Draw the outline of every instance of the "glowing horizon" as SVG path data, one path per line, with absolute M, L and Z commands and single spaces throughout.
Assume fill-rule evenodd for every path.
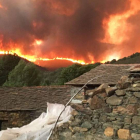
M 6 51 L 0 50 L 0 54 L 8 54 L 15 55 L 15 54 L 22 58 L 26 59 L 31 62 L 35 62 L 39 60 L 40 61 L 44 61 L 59 60 L 66 60 L 71 62 L 80 64 L 84 65 L 89 64 L 94 64 L 95 63 L 92 59 L 92 61 L 88 63 L 83 60 L 81 60 L 70 58 L 61 57 L 47 58 L 38 57 L 30 55 L 24 55 L 19 51 L 21 50 L 16 49 L 18 50 L 12 51 Z M 105 60 L 99 61 L 102 63 L 106 63 L 104 62 L 110 61 L 114 59 L 118 60 L 119 58 L 119 56 L 115 55 L 112 55 L 108 56 Z

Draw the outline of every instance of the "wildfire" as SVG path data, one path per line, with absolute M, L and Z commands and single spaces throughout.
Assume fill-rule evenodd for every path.
M 104 19 L 103 24 L 105 29 L 107 29 L 106 31 L 106 35 L 103 41 L 104 42 L 115 44 L 120 44 L 125 40 L 127 40 L 127 31 L 128 33 L 130 29 L 131 31 L 131 25 L 128 25 L 127 20 L 128 18 L 136 13 L 140 10 L 140 1 L 138 0 L 131 0 L 131 6 L 129 10 L 122 14 L 115 15 L 111 15 L 109 19 L 108 21 L 108 19 Z
M 48 58 L 37 58 L 36 56 L 24 55 L 20 52 L 21 51 L 17 49 L 13 51 L 0 51 L 0 54 L 9 54 L 13 55 L 17 54 L 19 56 L 32 62 L 36 62 L 38 60 L 44 61 L 57 60 L 65 60 L 70 61 L 74 63 L 78 63 L 84 65 L 89 63 L 84 62 L 86 61 L 81 60 L 77 60 L 70 58 L 57 57 L 55 58 L 50 59 Z
M 20 51 L 18 49 L 14 51 L 0 51 L 0 54 L 9 54 L 13 55 L 17 54 L 19 56 L 32 62 L 35 62 L 36 60 L 34 56 L 24 55 L 22 55 Z
M 44 61 L 59 60 L 65 60 L 70 61 L 74 63 L 82 64 L 83 65 L 89 64 L 93 64 L 96 62 L 92 61 L 89 63 L 87 63 L 83 60 L 77 60 L 70 58 L 56 57 L 51 59 L 49 58 L 40 58 L 42 57 L 37 58 L 36 56 L 24 55 L 20 52 L 21 51 L 17 49 L 14 51 L 0 51 L 0 54 L 8 54 L 15 55 L 15 54 L 23 58 L 35 63 L 35 62 L 39 60 Z M 110 61 L 114 59 L 118 60 L 120 58 L 119 55 L 115 54 L 113 55 L 111 55 L 105 58 L 105 60 L 102 60 L 101 63 L 106 63 L 104 62 Z
M 113 59 L 118 60 L 120 58 L 119 55 L 115 54 L 111 55 L 109 55 L 106 59 L 101 61 L 101 63 L 104 63 L 108 61 L 112 61 Z
M 87 63 L 82 60 L 76 60 L 69 58 L 68 58 L 57 57 L 52 59 L 44 58 L 39 58 L 39 60 L 47 61 L 52 60 L 66 60 L 70 61 L 74 63 L 78 63 L 83 65 L 88 64 L 90 63 Z

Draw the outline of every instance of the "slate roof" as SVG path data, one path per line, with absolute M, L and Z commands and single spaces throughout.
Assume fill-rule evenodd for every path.
M 140 64 L 103 64 L 99 66 L 82 75 L 77 78 L 73 79 L 73 80 L 66 83 L 65 83 L 66 85 L 81 86 L 83 85 L 93 78 L 97 76 L 101 76 L 100 75 L 102 76 L 98 78 L 93 80 L 93 81 L 88 84 L 89 85 L 99 85 L 103 83 L 108 83 L 110 85 L 114 85 L 119 81 L 121 77 L 126 75 L 127 76 L 128 76 L 131 68 L 139 65 L 140 67 Z
M 138 66 L 133 66 L 130 70 L 130 72 L 134 73 L 135 72 L 140 72 L 140 65 L 136 65 Z
M 66 104 L 67 102 L 70 98 L 70 87 L 66 86 L 49 86 L 47 87 L 13 87 L 15 88 L 1 87 L 0 90 L 0 110 L 3 111 L 21 110 L 37 110 L 46 109 L 47 105 L 47 102 L 53 103 L 57 103 Z

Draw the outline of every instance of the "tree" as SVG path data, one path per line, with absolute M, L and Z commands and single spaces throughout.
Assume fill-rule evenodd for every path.
M 61 85 L 65 84 L 64 83 L 69 81 L 77 77 L 78 76 L 77 73 L 79 67 L 81 67 L 81 65 L 79 64 L 74 64 L 70 66 L 65 68 L 62 70 L 58 79 L 58 82 L 57 83 Z
M 60 68 L 54 71 L 45 71 L 42 77 L 41 84 L 42 86 L 49 85 L 58 85 L 58 79 L 60 75 L 61 71 L 65 68 Z
M 36 86 L 40 85 L 41 79 L 41 73 L 37 67 L 37 66 L 30 62 L 26 62 L 25 60 L 20 60 L 19 64 L 9 73 L 8 80 L 2 85 L 5 86 L 14 86 L 18 87 L 25 86 Z
M 58 77 L 58 82 L 57 83 L 61 85 L 62 85 L 67 82 L 71 80 L 76 78 L 86 72 L 87 72 L 92 69 L 101 64 L 99 63 L 94 63 L 96 64 L 83 65 L 77 64 L 73 64 L 73 65 L 63 69 L 60 74 L 59 79 Z
M 78 74 L 77 75 L 79 76 L 87 72 L 96 67 L 100 65 L 100 63 L 94 63 L 96 64 L 92 64 L 84 65 L 78 69 Z
M 8 77 L 9 72 L 12 70 L 13 70 L 20 60 L 20 57 L 13 55 L 7 54 L 9 55 L 4 55 L 1 57 L 0 58 L 0 86 L 2 86 L 7 79 Z
M 114 59 L 109 63 L 112 64 L 116 62 L 116 59 Z

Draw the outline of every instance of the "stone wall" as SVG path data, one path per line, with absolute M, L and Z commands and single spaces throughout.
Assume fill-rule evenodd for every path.
M 9 128 L 16 127 L 20 127 L 29 123 L 37 117 L 38 117 L 38 113 L 34 111 L 0 111 L 0 119 L 1 127 L 0 129 L 3 130 L 7 129 L 7 127 Z
M 66 104 L 70 98 L 71 97 L 70 93 L 71 89 L 71 87 L 67 86 L 46 86 L 42 87 L 0 87 L 0 129 L 5 129 L 8 127 L 19 127 L 25 125 L 29 123 L 38 117 L 39 117 L 42 112 L 46 112 L 47 108 L 47 102 L 54 103 Z
M 72 116 L 69 122 L 57 127 L 53 133 L 51 140 L 120 140 L 118 139 L 129 140 L 131 139 L 136 140 L 140 140 L 140 80 L 136 81 L 133 80 L 126 77 L 123 77 L 118 83 L 115 87 L 110 87 L 106 84 L 104 84 L 99 87 L 88 93 L 90 98 L 86 101 L 84 101 L 80 104 L 71 104 L 71 106 L 75 109 L 72 113 Z

